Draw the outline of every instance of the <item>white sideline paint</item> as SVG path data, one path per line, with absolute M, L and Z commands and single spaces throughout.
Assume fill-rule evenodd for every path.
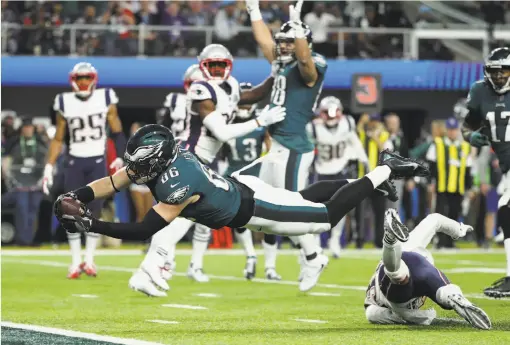
M 335 293 L 317 292 L 310 292 L 307 294 L 312 296 L 329 297 L 338 297 L 342 295 Z
M 3 257 L 12 256 L 17 257 L 40 256 L 69 256 L 69 249 L 57 249 L 39 250 L 35 249 L 29 250 L 22 249 L 10 250 L 4 247 L 1 254 Z M 504 249 L 497 248 L 488 250 L 482 249 L 452 249 L 430 250 L 433 254 L 448 255 L 466 254 L 471 255 L 504 254 Z M 143 257 L 142 249 L 102 249 L 95 252 L 95 256 L 138 256 Z M 343 249 L 341 254 L 350 257 L 365 258 L 369 255 L 380 257 L 382 250 L 378 249 L 365 249 L 361 250 L 355 249 Z M 232 256 L 245 255 L 244 250 L 238 249 L 213 249 L 206 252 L 206 256 Z M 278 255 L 292 255 L 296 256 L 300 253 L 294 249 L 282 249 L 278 251 Z M 175 255 L 192 255 L 192 249 L 177 249 Z M 264 254 L 263 250 L 257 249 L 255 254 L 260 255 Z
M 201 310 L 207 310 L 208 308 L 201 306 L 186 305 L 180 304 L 162 304 L 162 307 L 174 308 L 181 309 Z
M 198 293 L 194 294 L 194 296 L 208 298 L 217 298 L 221 297 L 220 295 L 213 293 Z
M 90 299 L 94 299 L 100 297 L 96 295 L 86 294 L 72 294 L 72 296 L 77 297 Z
M 148 322 L 162 324 L 179 324 L 179 322 L 175 321 L 159 320 L 145 320 Z
M 467 267 L 463 268 L 458 268 L 446 269 L 440 270 L 446 273 L 452 274 L 459 273 L 482 273 L 501 274 L 505 274 L 506 272 L 507 271 L 503 268 L 475 267 Z
M 165 345 L 160 343 L 145 341 L 141 340 L 121 338 L 109 336 L 105 336 L 91 333 L 87 333 L 62 329 L 56 328 L 48 327 L 26 324 L 21 324 L 3 321 L 2 320 L 1 326 L 38 332 L 58 335 L 70 337 L 75 338 L 79 338 L 93 340 L 98 341 L 109 342 L 113 344 L 130 345 Z
M 291 319 L 294 321 L 307 323 L 311 323 L 322 324 L 328 323 L 328 321 L 317 320 L 309 319 Z
M 9 259 L 2 259 L 2 262 L 7 263 L 11 263 L 35 265 L 58 267 L 68 267 L 67 263 L 51 261 L 29 260 Z M 335 284 L 320 284 L 320 283 L 315 286 L 321 288 L 351 290 L 362 291 L 366 291 L 366 286 L 339 285 Z M 253 282 L 267 284 L 292 285 L 298 285 L 298 281 L 288 281 L 284 280 L 278 281 L 259 278 L 255 278 L 250 281 Z M 132 268 L 109 266 L 98 266 L 98 270 L 121 272 L 127 272 L 132 273 L 136 271 L 136 269 Z M 241 281 L 246 282 L 245 278 L 230 276 L 217 276 L 208 274 L 209 278 L 230 281 Z M 187 274 L 183 272 L 174 272 L 173 275 L 176 276 L 187 277 Z

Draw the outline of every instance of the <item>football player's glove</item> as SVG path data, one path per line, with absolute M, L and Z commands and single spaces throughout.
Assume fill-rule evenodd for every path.
M 50 195 L 50 190 L 53 184 L 53 174 L 54 166 L 50 164 L 46 164 L 44 170 L 42 184 L 43 193 L 46 195 Z
M 69 192 L 58 197 L 54 204 L 54 211 L 55 215 L 66 231 L 73 233 L 77 232 L 81 233 L 85 233 L 89 231 L 92 227 L 92 222 L 93 218 L 91 212 L 84 204 L 80 202 L 80 208 L 81 210 L 80 215 L 74 215 L 66 214 L 62 206 L 63 199 L 69 197 L 74 199 L 78 201 L 75 193 Z
M 260 126 L 268 126 L 281 121 L 285 118 L 286 114 L 286 109 L 285 107 L 277 106 L 270 109 L 269 110 L 269 106 L 266 106 L 261 112 L 259 116 L 256 118 Z
M 289 21 L 294 22 L 301 22 L 301 13 L 302 7 L 304 0 L 300 0 L 298 1 L 297 1 L 296 5 L 290 5 L 289 8 Z M 297 37 L 300 38 L 302 37 Z
M 479 132 L 480 131 L 476 131 L 471 134 L 470 139 L 469 141 L 472 146 L 479 148 L 490 144 L 489 138 L 485 135 Z

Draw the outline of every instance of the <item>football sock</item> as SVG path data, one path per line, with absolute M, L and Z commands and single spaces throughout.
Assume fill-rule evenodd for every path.
M 72 261 L 71 265 L 73 268 L 79 266 L 81 263 L 81 234 L 79 233 L 71 233 L 67 232 L 67 235 L 70 248 Z
M 337 225 L 332 228 L 331 233 L 330 241 L 335 243 L 335 244 L 340 242 L 340 238 L 342 234 L 345 224 L 345 222 L 346 220 L 344 216 L 339 222 Z
M 506 257 L 506 263 L 507 267 L 506 268 L 506 276 L 510 276 L 510 238 L 508 238 L 503 241 L 504 245 Z
M 310 257 L 311 255 L 316 254 L 320 252 L 320 250 L 317 246 L 315 238 L 316 237 L 312 234 L 306 234 L 304 235 L 296 237 L 299 241 L 301 248 L 302 251 L 306 257 Z
M 192 263 L 194 269 L 203 269 L 203 258 L 208 247 L 210 237 L 211 229 L 203 225 L 197 223 L 195 226 L 195 230 L 193 235 L 192 246 L 193 246 L 192 251 L 191 263 Z
M 93 264 L 94 262 L 94 256 L 97 245 L 100 235 L 95 233 L 87 233 L 86 236 L 86 242 L 85 263 L 88 264 Z
M 277 244 L 275 240 L 275 242 L 271 244 L 266 242 L 266 238 L 262 241 L 262 245 L 264 250 L 265 264 L 265 268 L 275 268 L 276 266 L 277 250 Z
M 185 218 L 181 217 L 177 217 L 168 225 L 164 228 L 169 228 L 167 236 L 169 244 L 166 248 L 168 252 L 167 262 L 173 262 L 175 257 L 175 253 L 176 245 L 187 233 L 192 226 L 193 226 L 193 222 Z
M 400 267 L 402 260 L 401 261 L 402 251 L 402 247 L 400 242 L 394 240 L 394 243 L 388 243 L 385 236 L 390 234 L 385 234 L 383 241 L 383 246 L 382 257 L 384 266 L 387 271 L 392 272 L 396 272 Z
M 246 228 L 243 228 L 234 230 L 236 238 L 243 247 L 245 252 L 246 257 L 256 257 L 255 249 L 253 243 L 252 232 L 246 229 Z M 242 229 L 245 231 L 240 232 L 237 230 L 241 230 Z
M 378 166 L 370 172 L 365 175 L 372 183 L 374 188 L 378 187 L 378 186 L 390 178 L 391 170 L 388 166 L 384 165 L 382 166 Z

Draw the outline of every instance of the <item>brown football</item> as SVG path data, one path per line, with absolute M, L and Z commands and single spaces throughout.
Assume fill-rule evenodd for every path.
M 70 197 L 64 197 L 61 202 L 61 206 L 63 214 L 65 214 L 73 216 L 82 215 L 83 213 L 80 202 Z

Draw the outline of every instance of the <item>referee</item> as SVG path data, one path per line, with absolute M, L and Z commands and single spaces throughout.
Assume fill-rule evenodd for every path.
M 465 191 L 470 189 L 472 185 L 471 168 L 472 165 L 471 148 L 469 144 L 463 140 L 459 140 L 459 122 L 453 117 L 449 117 L 446 122 L 446 136 L 435 138 L 427 153 L 426 158 L 430 165 L 433 188 L 436 194 L 436 212 L 455 220 L 460 217 Z M 438 248 L 453 248 L 453 241 L 449 236 L 439 233 Z

